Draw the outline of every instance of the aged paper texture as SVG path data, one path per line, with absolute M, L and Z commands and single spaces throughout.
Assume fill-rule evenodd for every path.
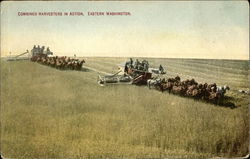
M 248 113 L 249 99 L 249 7 L 248 1 L 62 1 L 2 1 L 1 6 L 1 139 L 0 151 L 3 158 L 158 158 L 241 158 L 249 154 L 249 117 Z

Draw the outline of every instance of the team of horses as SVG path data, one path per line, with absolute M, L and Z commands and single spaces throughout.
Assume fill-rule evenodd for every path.
M 51 57 L 45 56 L 33 56 L 31 59 L 31 61 L 36 62 L 53 67 L 59 69 L 64 69 L 77 70 L 81 70 L 83 64 L 86 61 L 77 59 L 64 56 L 60 57 L 56 56 Z
M 166 78 L 160 79 L 161 78 L 149 79 L 147 82 L 148 87 L 151 88 L 152 86 L 157 89 L 163 92 L 167 91 L 170 93 L 176 94 L 181 96 L 190 97 L 195 99 L 199 99 L 214 103 L 215 104 L 221 104 L 221 103 L 224 98 L 224 95 L 228 89 L 229 90 L 231 89 L 227 86 L 217 86 L 217 84 L 216 83 L 210 84 L 205 83 L 203 84 L 197 82 L 193 79 L 189 79 L 182 81 L 181 80 L 179 76 L 174 77 L 176 78 L 172 78 L 164 79 Z

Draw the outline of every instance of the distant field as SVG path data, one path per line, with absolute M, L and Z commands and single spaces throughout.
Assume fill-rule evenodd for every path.
M 216 83 L 220 85 L 228 84 L 231 89 L 227 94 L 231 102 L 235 103 L 237 108 L 233 109 L 214 105 L 203 102 L 185 98 L 166 93 L 162 93 L 155 90 L 150 90 L 144 86 L 124 85 L 115 85 L 100 87 L 97 83 L 97 73 L 92 71 L 62 71 L 35 63 L 24 61 L 8 62 L 1 60 L 1 151 L 4 157 L 19 158 L 78 158 L 82 157 L 89 158 L 111 157 L 148 158 L 178 157 L 183 158 L 208 158 L 216 156 L 243 156 L 247 154 L 249 142 L 249 120 L 248 113 L 249 95 L 238 93 L 238 89 L 249 89 L 249 61 L 217 60 L 170 59 L 147 59 L 153 67 L 158 67 L 161 63 L 167 70 L 166 77 L 173 77 L 179 75 L 182 79 L 193 78 L 200 82 Z M 129 58 L 85 58 L 87 66 L 107 72 L 117 72 L 117 64 L 125 61 Z

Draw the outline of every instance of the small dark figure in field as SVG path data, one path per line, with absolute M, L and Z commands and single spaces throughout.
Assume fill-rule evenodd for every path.
M 127 73 L 128 73 L 128 67 L 126 63 L 125 65 L 124 72 Z
M 250 90 L 237 90 L 241 93 L 246 94 L 250 94 Z
M 130 58 L 130 65 L 133 66 L 133 60 L 134 59 Z

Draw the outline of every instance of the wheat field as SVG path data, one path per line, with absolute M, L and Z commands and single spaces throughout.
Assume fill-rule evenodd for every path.
M 209 158 L 218 156 L 227 157 L 243 156 L 248 153 L 249 137 L 249 116 L 248 111 L 249 95 L 239 93 L 238 89 L 249 89 L 249 61 L 223 60 L 166 59 L 147 59 L 155 68 L 161 63 L 167 70 L 166 78 L 178 75 L 183 79 L 194 78 L 199 82 L 216 83 L 220 85 L 228 84 L 231 89 L 226 94 L 229 101 L 235 103 L 235 109 L 211 104 L 197 100 L 182 97 L 149 89 L 145 86 L 125 85 L 113 85 L 102 87 L 97 84 L 97 73 L 87 69 L 80 71 L 59 70 L 46 66 L 28 61 L 20 61 L 8 62 L 1 60 L 1 155 L 10 158 Z M 116 73 L 117 69 L 116 65 L 129 59 L 127 58 L 94 58 L 86 57 L 86 65 L 103 71 Z

